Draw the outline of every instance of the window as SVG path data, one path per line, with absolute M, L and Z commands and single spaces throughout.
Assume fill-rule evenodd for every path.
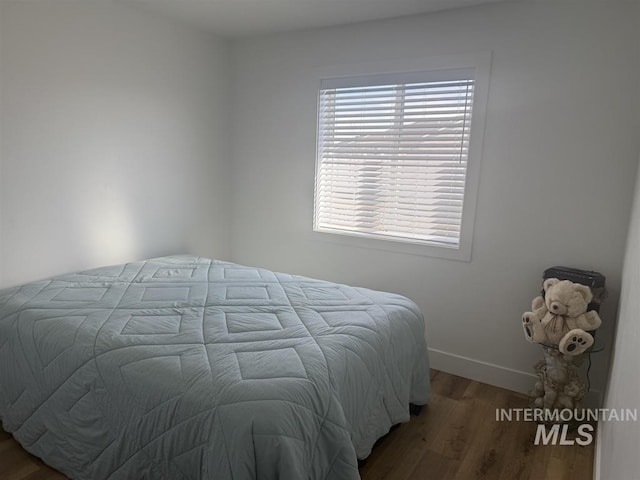
M 412 243 L 455 250 L 459 250 L 463 239 L 462 232 L 467 204 L 469 163 L 477 159 L 470 157 L 470 141 L 476 126 L 472 121 L 477 112 L 474 104 L 477 68 L 473 67 L 402 73 L 348 76 L 321 79 L 318 106 L 318 135 L 314 211 L 314 231 Z

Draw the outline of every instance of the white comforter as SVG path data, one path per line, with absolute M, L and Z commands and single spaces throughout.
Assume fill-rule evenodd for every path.
M 429 396 L 429 379 L 423 319 L 415 304 L 402 296 L 362 289 L 191 256 L 172 256 L 63 276 L 0 292 L 0 417 L 5 427 L 30 451 L 74 479 L 124 479 L 358 479 L 357 458 L 367 457 L 374 442 L 394 424 L 409 420 L 409 403 L 425 404 Z

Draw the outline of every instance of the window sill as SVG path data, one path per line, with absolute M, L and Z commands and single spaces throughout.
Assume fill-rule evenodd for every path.
M 454 248 L 417 243 L 413 243 L 409 241 L 380 239 L 348 234 L 313 231 L 311 235 L 311 240 L 314 241 L 355 248 L 360 248 L 378 250 L 408 255 L 422 256 L 466 262 L 471 262 L 471 245 L 462 242 L 459 248 Z

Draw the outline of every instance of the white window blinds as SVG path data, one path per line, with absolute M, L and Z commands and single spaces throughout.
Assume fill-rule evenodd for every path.
M 316 231 L 392 239 L 455 248 L 459 247 L 474 89 L 474 69 L 456 69 L 331 79 L 322 81 L 319 95 L 317 164 L 315 194 L 314 227 Z

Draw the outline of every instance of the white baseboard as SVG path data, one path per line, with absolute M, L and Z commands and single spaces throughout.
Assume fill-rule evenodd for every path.
M 533 388 L 537 378 L 532 372 L 525 372 L 458 355 L 431 348 L 429 350 L 430 365 L 434 369 L 513 391 L 526 394 Z M 601 392 L 597 390 L 588 391 L 584 404 L 592 409 L 601 406 Z
M 513 391 L 526 394 L 530 391 L 538 378 L 532 373 L 524 372 L 454 354 L 431 348 L 428 348 L 429 354 L 430 366 L 435 369 L 459 376 Z
M 602 422 L 599 421 L 596 430 L 595 435 L 596 437 L 594 451 L 593 480 L 600 480 L 601 478 L 600 472 L 601 458 L 601 448 L 602 436 L 601 434 Z

